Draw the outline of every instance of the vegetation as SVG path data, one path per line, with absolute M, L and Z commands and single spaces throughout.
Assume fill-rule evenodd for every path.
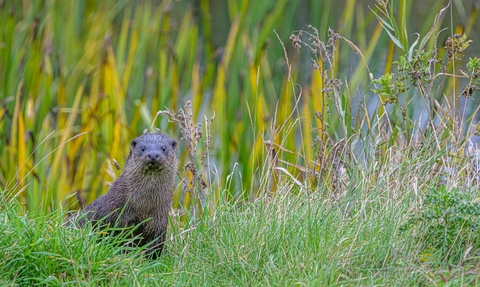
M 322 18 L 312 12 L 312 23 L 299 30 L 294 21 L 300 1 L 225 1 L 229 25 L 223 44 L 212 15 L 220 15 L 213 1 L 161 1 L 27 1 L 0 1 L 0 21 L 4 23 L 0 37 L 0 220 L 2 221 L 0 285 L 193 285 L 218 286 L 295 285 L 479 285 L 480 227 L 479 187 L 479 153 L 472 141 L 480 131 L 478 122 L 480 63 L 470 39 L 477 15 L 453 1 L 436 1 L 416 31 L 411 29 L 416 7 L 414 1 L 372 1 L 369 12 L 364 2 L 347 0 L 339 20 L 330 15 L 335 1 L 307 1 L 312 11 L 323 11 Z M 103 193 L 118 174 L 115 165 L 126 161 L 128 141 L 146 128 L 157 129 L 181 140 L 180 153 L 181 168 L 166 248 L 161 260 L 149 261 L 135 248 L 125 247 L 125 238 L 112 238 L 93 228 L 79 230 L 62 226 L 65 211 L 87 204 Z M 452 25 L 457 13 L 465 27 Z

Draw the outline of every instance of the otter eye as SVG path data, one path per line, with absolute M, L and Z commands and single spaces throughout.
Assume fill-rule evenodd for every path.
M 166 149 L 167 148 L 163 147 L 161 148 L 164 153 L 166 150 Z
M 144 152 L 146 149 L 146 147 L 144 146 L 141 147 L 142 152 Z

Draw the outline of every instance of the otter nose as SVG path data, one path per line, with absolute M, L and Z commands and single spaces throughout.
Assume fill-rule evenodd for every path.
M 152 152 L 154 151 L 150 152 L 147 154 L 147 158 L 152 161 L 159 160 L 160 158 L 160 153 L 158 152 Z

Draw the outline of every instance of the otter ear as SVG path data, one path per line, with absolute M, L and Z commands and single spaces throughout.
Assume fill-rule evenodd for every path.
M 173 149 L 174 147 L 174 150 L 177 146 L 177 142 L 174 140 L 172 140 L 171 145 Z
M 135 147 L 137 143 L 136 140 L 132 140 L 131 142 L 131 146 L 134 147 Z

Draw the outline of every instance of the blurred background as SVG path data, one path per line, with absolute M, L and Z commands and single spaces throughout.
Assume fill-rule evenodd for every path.
M 217 178 L 210 182 L 212 189 L 234 198 L 253 198 L 261 183 L 268 157 L 264 142 L 270 140 L 276 144 L 285 166 L 295 178 L 304 176 L 298 166 L 306 165 L 313 156 L 312 143 L 321 132 L 314 112 L 323 110 L 322 83 L 314 70 L 311 50 L 304 48 L 296 50 L 289 40 L 291 35 L 307 25 L 315 27 L 321 40 L 327 42 L 329 28 L 352 42 L 362 52 L 365 62 L 347 42 L 342 40 L 335 44 L 336 53 L 328 72 L 343 83 L 340 93 L 350 121 L 352 134 L 363 128 L 360 118 L 372 118 L 379 111 L 378 98 L 371 90 L 371 79 L 365 63 L 375 79 L 396 69 L 394 64 L 404 52 L 395 45 L 374 14 L 378 1 L 339 0 L 202 0 L 142 1 L 108 0 L 98 1 L 0 0 L 0 185 L 8 197 L 17 196 L 28 210 L 42 212 L 63 202 L 65 207 L 79 208 L 78 202 L 87 204 L 108 190 L 108 185 L 119 173 L 110 161 L 115 158 L 122 167 L 128 154 L 129 141 L 153 125 L 174 138 L 182 138 L 181 130 L 157 112 L 166 108 L 177 111 L 191 99 L 194 122 L 205 124 L 205 118 L 214 117 L 210 130 L 203 132 L 212 136 L 209 153 L 210 168 L 205 176 Z M 431 28 L 440 10 L 450 4 L 435 30 L 447 29 L 436 38 L 440 57 L 445 57 L 444 42 L 455 33 L 465 33 L 471 42 L 464 60 L 480 53 L 480 23 L 477 19 L 480 0 L 432 0 L 412 1 L 400 0 L 389 3 L 399 25 L 406 28 L 407 41 L 412 45 L 418 32 L 423 38 Z M 341 132 L 342 115 L 328 116 L 328 133 L 335 142 L 347 136 Z M 472 115 L 479 103 L 478 96 L 466 101 L 460 98 L 459 114 L 465 118 Z M 190 198 L 179 183 L 174 204 L 188 206 Z M 444 95 L 452 91 L 452 84 L 446 80 L 437 93 L 439 103 L 445 103 Z M 407 113 L 418 116 L 424 108 L 421 98 L 416 98 Z M 179 154 L 182 165 L 188 161 L 186 146 L 182 143 Z M 451 70 L 465 69 L 465 64 L 459 60 Z M 328 98 L 326 105 L 334 108 L 336 101 Z M 435 36 L 427 44 L 431 50 L 435 44 Z M 460 94 L 462 80 L 454 86 Z M 203 139 L 199 143 L 199 154 L 204 146 Z M 286 123 L 279 133 L 274 129 Z M 78 196 L 64 200 L 73 193 Z M 82 135 L 66 143 L 71 137 Z

